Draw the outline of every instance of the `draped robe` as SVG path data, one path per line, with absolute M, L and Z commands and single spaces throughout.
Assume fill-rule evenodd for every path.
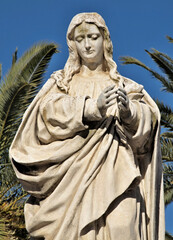
M 106 116 L 101 116 L 96 104 L 96 100 L 105 87 L 115 84 L 109 77 L 103 80 L 88 78 L 81 81 L 74 76 L 70 84 L 69 94 L 65 94 L 60 91 L 54 79 L 50 78 L 37 95 L 25 113 L 21 124 L 10 149 L 10 155 L 15 172 L 25 190 L 31 195 L 25 206 L 25 215 L 26 227 L 33 239 L 60 240 L 92 240 L 96 239 L 103 240 L 164 240 L 164 214 L 161 164 L 159 142 L 159 111 L 153 101 L 141 86 L 129 79 L 125 78 L 123 85 L 130 100 L 131 117 L 121 120 L 116 104 L 108 109 Z

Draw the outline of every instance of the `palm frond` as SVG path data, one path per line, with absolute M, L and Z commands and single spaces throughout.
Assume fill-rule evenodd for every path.
M 123 65 L 132 64 L 138 65 L 139 66 L 145 69 L 151 73 L 153 77 L 157 78 L 162 84 L 163 87 L 162 90 L 167 91 L 172 93 L 173 91 L 173 84 L 166 78 L 150 68 L 143 63 L 137 59 L 132 57 L 126 56 L 122 57 L 121 56 L 120 61 L 121 61 Z
M 163 162 L 172 162 L 173 160 L 173 139 L 170 139 L 165 137 L 161 137 L 161 142 L 162 158 Z
M 145 50 L 153 60 L 159 67 L 163 72 L 165 72 L 171 82 L 173 83 L 173 64 L 169 61 L 171 60 L 167 60 L 160 52 L 155 49 L 152 49 L 152 52 L 151 52 L 147 50 Z
M 6 240 L 13 239 L 14 239 L 12 236 L 13 232 L 8 229 L 7 231 L 6 226 L 6 225 L 3 218 L 1 218 L 0 221 L 0 239 Z M 1 211 L 0 214 L 1 216 Z
M 166 128 L 170 131 L 172 131 L 173 133 L 173 109 L 169 106 L 165 104 L 157 99 L 156 101 L 155 99 L 155 101 L 158 106 L 161 113 L 161 125 Z
M 5 81 L 1 83 L 0 90 L 0 148 L 1 164 L 3 159 L 7 159 L 6 156 L 9 153 L 4 151 L 4 149 L 8 149 L 12 141 L 16 131 L 20 123 L 23 114 L 26 109 L 38 91 L 42 82 L 43 76 L 50 60 L 52 56 L 57 51 L 57 47 L 54 43 L 50 44 L 42 43 L 34 46 L 21 57 L 12 67 L 9 72 L 6 76 Z
M 165 104 L 162 102 L 161 102 L 157 99 L 155 100 L 158 106 L 160 111 L 168 114 L 171 115 L 173 114 L 173 109 L 169 106 Z
M 2 64 L 0 64 L 0 80 L 1 82 L 2 72 Z
M 173 165 L 171 164 L 163 164 L 163 172 L 165 176 L 170 176 L 171 182 L 173 185 Z
M 173 165 L 171 164 L 165 164 L 163 165 L 164 181 L 164 193 L 165 205 L 167 205 L 171 202 L 173 201 Z
M 129 56 L 123 56 L 125 57 L 121 57 L 119 58 L 123 65 L 134 64 L 135 64 L 146 69 L 146 70 L 150 71 L 150 68 L 148 67 L 143 63 L 137 59 Z
M 165 240 L 173 240 L 173 237 L 170 233 L 166 232 L 165 235 Z
M 163 137 L 168 138 L 172 138 L 173 140 L 173 132 L 165 132 L 160 135 Z
M 167 205 L 173 201 L 173 184 L 172 184 L 168 181 L 164 180 L 164 193 L 165 205 Z
M 173 59 L 169 56 L 166 54 L 162 52 L 159 52 L 159 51 L 155 49 L 153 50 L 157 52 L 166 59 L 172 64 L 173 64 Z
M 0 184 L 1 182 L 0 191 L 0 224 L 4 231 L 5 232 L 0 232 L 0 240 L 1 238 L 1 234 L 5 233 L 5 236 L 8 236 L 7 240 L 8 239 L 27 239 L 27 233 L 25 228 L 24 219 L 24 213 L 23 208 L 26 201 L 28 197 L 28 195 L 23 189 L 21 185 L 14 174 L 14 172 L 12 168 L 12 166 L 8 166 L 1 171 L 1 177 Z
M 18 48 L 17 50 L 17 47 L 14 53 L 13 52 L 12 62 L 12 66 L 16 63 L 17 59 Z
M 0 171 L 0 194 L 3 193 L 4 195 L 5 188 L 8 192 L 8 189 L 12 188 L 17 183 L 17 179 L 15 175 L 11 164 L 9 163 L 11 165 L 6 165 L 6 166 L 1 168 Z
M 166 37 L 169 41 L 169 42 L 173 43 L 173 38 L 169 36 L 166 36 Z
M 6 236 L 8 238 L 2 238 L 3 239 L 19 239 L 24 240 L 29 239 L 28 236 L 27 232 L 25 228 L 23 210 L 23 204 L 22 206 L 18 205 L 17 204 L 12 206 L 11 203 L 5 202 L 0 201 L 0 225 L 2 229 L 2 233 L 0 230 L 0 239 L 1 239 L 2 236 Z
M 24 217 L 23 212 L 24 202 L 25 202 L 27 198 L 27 194 L 23 189 L 18 181 L 15 177 L 7 180 L 5 179 L 6 183 L 2 182 L 0 190 L 0 224 L 3 228 L 4 232 L 8 238 L 6 239 L 18 239 L 15 236 L 21 237 L 19 239 L 23 239 L 23 240 L 26 239 L 27 234 L 24 223 Z M 9 170 L 8 169 L 4 169 L 5 174 L 6 173 L 4 177 L 8 174 L 9 174 Z M 0 232 L 0 238 L 1 236 L 1 230 Z M 4 173 L 1 174 L 4 175 Z M 12 166 L 11 169 L 12 171 Z

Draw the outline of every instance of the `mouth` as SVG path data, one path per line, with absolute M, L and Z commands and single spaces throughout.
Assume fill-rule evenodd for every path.
M 84 52 L 87 54 L 91 54 L 95 51 L 93 50 L 89 50 Z

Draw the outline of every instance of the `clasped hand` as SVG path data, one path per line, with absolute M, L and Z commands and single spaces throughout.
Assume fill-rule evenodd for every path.
M 122 115 L 124 116 L 128 114 L 129 114 L 130 109 L 129 108 L 129 99 L 127 95 L 125 90 L 123 88 L 119 87 L 116 89 L 115 90 L 115 85 L 111 85 L 103 90 L 103 91 L 100 95 L 97 100 L 97 106 L 102 116 L 104 116 L 105 115 L 108 108 L 113 105 L 117 102 L 120 114 L 120 116 Z

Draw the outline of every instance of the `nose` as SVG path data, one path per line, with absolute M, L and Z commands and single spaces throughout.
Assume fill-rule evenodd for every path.
M 85 40 L 85 48 L 86 50 L 90 50 L 91 46 L 90 41 L 87 37 Z

